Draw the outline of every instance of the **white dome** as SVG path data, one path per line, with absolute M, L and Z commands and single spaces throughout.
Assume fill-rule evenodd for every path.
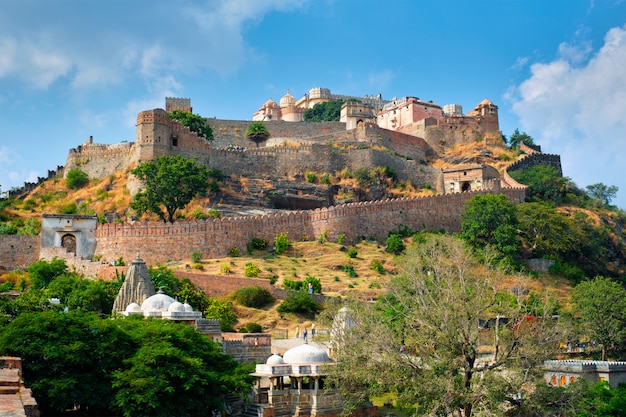
M 294 97 L 291 95 L 289 91 L 281 98 L 280 103 L 280 107 L 282 108 L 286 107 L 295 106 L 296 101 Z
M 168 311 L 169 306 L 177 300 L 167 295 L 160 290 L 159 292 L 143 301 L 141 306 L 141 310 L 145 313 L 156 312 L 164 312 Z
M 128 305 L 125 310 L 126 313 L 140 313 L 142 312 L 141 307 L 138 303 L 133 302 Z
M 308 344 L 303 344 L 286 351 L 283 357 L 284 362 L 290 364 L 306 364 L 330 362 L 330 359 L 325 351 L 315 346 Z
M 271 365 L 285 364 L 283 359 L 280 355 L 274 354 L 273 354 L 266 360 L 266 364 Z
M 187 312 L 193 312 L 193 309 L 191 305 L 187 303 L 185 303 L 183 304 L 184 308 L 184 311 Z
M 168 307 L 168 311 L 171 312 L 184 312 L 186 311 L 184 305 L 181 303 L 177 301 L 175 301 Z

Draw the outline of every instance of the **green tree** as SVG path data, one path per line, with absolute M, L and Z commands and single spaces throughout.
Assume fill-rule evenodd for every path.
M 270 133 L 265 124 L 261 121 L 255 121 L 250 124 L 246 129 L 245 133 L 245 137 L 255 143 L 258 149 L 259 144 L 268 140 L 270 136 Z
M 210 319 L 216 319 L 220 321 L 221 330 L 227 332 L 234 331 L 233 325 L 237 322 L 238 318 L 233 309 L 233 306 L 231 302 L 223 301 L 219 301 L 215 299 L 209 299 L 209 304 L 204 313 L 205 318 Z
M 48 261 L 42 259 L 28 266 L 27 270 L 29 274 L 33 288 L 40 289 L 47 287 L 50 282 L 55 278 L 64 274 L 67 272 L 67 265 L 65 260 L 54 257 L 52 260 Z
M 571 294 L 572 300 L 575 305 L 575 313 L 578 318 L 581 330 L 588 336 L 602 346 L 602 361 L 607 360 L 608 355 L 625 348 L 626 342 L 626 290 L 619 283 L 603 277 L 597 277 L 592 280 L 582 282 L 573 289 Z
M 345 103 L 345 100 L 331 100 L 333 101 L 319 103 L 315 104 L 312 108 L 305 110 L 303 116 L 303 120 L 306 122 L 340 121 L 340 114 L 342 105 Z
M 78 168 L 74 168 L 69 170 L 66 176 L 66 184 L 68 188 L 73 189 L 78 189 L 88 184 L 89 180 L 88 175 L 84 172 Z
M 615 198 L 618 191 L 618 187 L 613 185 L 612 186 L 608 186 L 602 183 L 597 183 L 587 186 L 586 188 L 588 195 L 591 197 L 601 201 L 604 206 L 609 206 L 611 201 Z
M 532 137 L 524 132 L 520 133 L 518 128 L 516 128 L 512 135 L 508 139 L 509 146 L 512 148 L 519 148 L 521 141 L 529 145 L 533 145 L 534 141 Z
M 520 244 L 517 235 L 517 227 L 516 208 L 503 194 L 486 194 L 484 195 L 477 195 L 466 203 L 466 210 L 462 216 L 462 237 L 474 247 L 484 248 L 490 245 L 506 256 L 512 256 L 516 254 Z
M 539 203 L 524 203 L 517 206 L 517 216 L 519 224 L 519 229 L 522 233 L 523 239 L 532 251 L 535 257 L 549 257 L 562 260 L 567 258 L 568 253 L 575 251 L 584 243 L 579 240 L 574 230 L 575 226 L 569 218 L 552 207 Z
M 394 392 L 398 406 L 417 407 L 414 414 L 440 416 L 504 415 L 505 411 L 520 407 L 515 395 L 520 392 L 532 397 L 532 390 L 524 389 L 542 380 L 544 359 L 549 356 L 558 336 L 553 320 L 543 317 L 551 298 L 545 298 L 540 309 L 511 294 L 501 298 L 499 288 L 502 276 L 488 261 L 481 267 L 461 239 L 449 236 L 432 234 L 419 245 L 413 244 L 400 262 L 403 273 L 390 281 L 387 295 L 375 303 L 350 303 L 347 307 L 352 325 L 335 325 L 333 333 L 337 364 L 331 371 L 330 380 L 346 395 L 348 407 L 367 401 L 369 396 Z M 481 330 L 479 324 L 491 319 L 494 324 L 490 331 Z M 491 357 L 487 358 L 478 355 L 487 343 L 491 349 Z M 498 317 L 508 317 L 509 325 L 499 323 Z M 512 302 L 502 302 L 507 298 L 513 298 Z
M 164 222 L 174 222 L 176 211 L 185 207 L 198 193 L 206 191 L 208 184 L 209 172 L 205 166 L 196 164 L 196 161 L 180 156 L 164 156 L 151 161 L 145 162 L 130 171 L 131 173 L 141 180 L 146 189 L 137 193 L 133 198 L 130 206 L 140 214 L 148 212 L 154 213 Z
M 211 127 L 206 119 L 198 115 L 195 115 L 189 112 L 185 112 L 180 110 L 175 110 L 169 113 L 169 117 L 174 120 L 181 122 L 184 126 L 188 127 L 191 131 L 195 133 L 200 137 L 210 142 L 214 140 L 213 132 Z
M 551 166 L 536 165 L 526 170 L 520 171 L 512 171 L 509 173 L 513 179 L 523 184 L 528 186 L 528 195 L 529 199 L 537 199 L 552 202 L 556 204 L 561 204 L 566 195 L 569 190 L 573 189 L 573 185 L 569 178 L 560 176 L 556 168 Z

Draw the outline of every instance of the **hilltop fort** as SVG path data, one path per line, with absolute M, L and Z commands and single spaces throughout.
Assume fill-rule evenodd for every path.
M 135 141 L 107 145 L 95 143 L 92 137 L 76 148 L 70 149 L 65 166 L 49 172 L 51 176 L 78 167 L 92 178 L 103 178 L 164 155 L 180 155 L 193 158 L 213 169 L 220 169 L 225 177 L 273 178 L 303 178 L 304 172 L 331 173 L 346 169 L 389 167 L 400 180 L 408 180 L 415 186 L 435 189 L 437 194 L 429 197 L 388 199 L 366 198 L 362 201 L 347 203 L 331 198 L 314 202 L 295 195 L 288 206 L 293 210 L 278 214 L 178 222 L 174 224 L 143 222 L 120 224 L 97 224 L 95 216 L 45 217 L 41 236 L 0 236 L 0 265 L 10 268 L 24 267 L 40 258 L 62 257 L 88 275 L 98 275 L 102 264 L 90 261 L 95 254 L 104 262 L 121 257 L 132 260 L 137 254 L 150 264 L 186 258 L 192 250 L 199 250 L 208 257 L 224 256 L 233 247 L 245 248 L 246 243 L 257 237 L 272 241 L 277 234 L 287 232 L 291 239 L 314 239 L 324 233 L 330 238 L 344 234 L 347 243 L 366 237 L 384 240 L 389 231 L 404 225 L 414 230 L 444 230 L 458 233 L 465 202 L 478 193 L 502 193 L 516 204 L 524 201 L 526 190 L 506 173 L 484 164 L 460 164 L 441 169 L 430 164 L 442 152 L 450 147 L 481 141 L 505 145 L 499 127 L 497 106 L 485 99 L 464 116 L 460 105 L 441 106 L 412 97 L 384 100 L 379 96 L 368 96 L 343 103 L 340 122 L 302 122 L 302 113 L 316 103 L 351 96 L 335 96 L 324 88 L 314 89 L 297 101 L 289 92 L 277 103 L 270 99 L 253 115 L 253 119 L 265 121 L 272 138 L 261 147 L 252 149 L 244 134 L 249 121 L 208 119 L 215 139 L 210 143 L 167 115 L 174 110 L 192 111 L 190 99 L 167 98 L 165 109 L 146 110 L 138 114 Z M 513 165 L 518 169 L 538 164 L 555 166 L 561 173 L 560 156 L 542 154 L 539 148 L 524 147 L 524 157 Z M 263 199 L 268 205 L 277 204 L 268 193 Z M 33 189 L 37 184 L 26 184 L 24 190 Z M 141 186 L 128 184 L 132 191 Z

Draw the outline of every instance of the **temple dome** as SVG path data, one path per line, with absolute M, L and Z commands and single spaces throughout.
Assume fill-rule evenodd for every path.
M 134 302 L 128 305 L 125 310 L 126 313 L 140 313 L 142 312 L 141 307 L 138 303 L 134 303 Z
M 281 108 L 295 106 L 296 101 L 294 97 L 291 95 L 289 91 L 281 98 L 280 102 L 280 106 Z
M 184 305 L 181 303 L 177 301 L 175 301 L 168 307 L 168 311 L 171 312 L 184 312 L 186 311 Z
M 278 107 L 277 103 L 272 99 L 271 98 L 267 101 L 266 101 L 262 107 L 263 108 L 273 108 Z
M 141 305 L 141 309 L 144 313 L 155 312 L 165 312 L 169 310 L 169 306 L 177 301 L 163 292 L 160 289 L 158 293 L 146 299 Z
M 184 311 L 187 312 L 193 312 L 193 309 L 191 305 L 185 302 L 183 305 L 184 307 Z
M 283 359 L 280 355 L 274 354 L 273 354 L 266 360 L 266 364 L 271 365 L 285 364 Z
M 286 351 L 283 357 L 284 363 L 295 364 L 309 364 L 330 362 L 330 358 L 324 350 L 309 344 L 302 344 L 302 345 L 292 348 Z

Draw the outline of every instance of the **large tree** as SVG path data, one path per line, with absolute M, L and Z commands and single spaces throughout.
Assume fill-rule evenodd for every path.
M 596 277 L 595 279 L 583 282 L 577 285 L 572 292 L 572 300 L 576 306 L 575 310 L 582 332 L 595 341 L 602 347 L 602 360 L 606 360 L 608 355 L 616 352 L 626 347 L 626 289 L 620 284 L 605 277 Z
M 491 245 L 503 254 L 509 256 L 515 255 L 520 245 L 517 236 L 517 229 L 516 207 L 502 194 L 478 194 L 466 203 L 466 210 L 462 216 L 462 237 L 473 246 L 481 248 Z
M 403 273 L 391 281 L 388 295 L 375 303 L 354 303 L 348 306 L 343 322 L 351 325 L 336 326 L 333 331 L 337 365 L 331 376 L 332 382 L 341 389 L 351 405 L 367 400 L 369 396 L 393 392 L 400 406 L 417 407 L 416 414 L 439 416 L 504 415 L 504 411 L 520 406 L 520 393 L 530 400 L 534 386 L 542 380 L 541 362 L 549 357 L 557 339 L 549 298 L 535 297 L 523 299 L 498 286 L 502 279 L 498 271 L 477 263 L 461 239 L 443 235 L 431 235 L 419 244 L 411 246 L 401 261 Z M 488 330 L 480 326 L 491 322 Z
M 612 186 L 608 186 L 602 183 L 596 183 L 586 187 L 588 195 L 591 197 L 601 201 L 604 205 L 608 206 L 613 199 L 615 198 L 618 191 L 618 187 L 613 185 Z
M 214 138 L 212 129 L 207 120 L 201 116 L 192 114 L 192 113 L 179 110 L 175 110 L 169 113 L 169 117 L 174 120 L 181 122 L 184 126 L 188 127 L 192 132 L 194 132 L 200 137 L 208 141 L 213 141 Z
M 255 121 L 250 124 L 246 129 L 245 133 L 245 137 L 255 143 L 257 148 L 261 142 L 267 141 L 270 136 L 270 133 L 265 124 L 261 121 Z
M 345 102 L 345 100 L 334 100 L 326 102 L 317 103 L 313 107 L 306 110 L 303 115 L 303 120 L 307 122 L 340 121 L 340 116 L 341 108 Z
M 518 148 L 522 142 L 528 145 L 533 145 L 534 141 L 532 137 L 525 132 L 521 132 L 516 128 L 512 135 L 508 139 L 509 146 L 512 148 Z
M 131 207 L 139 213 L 151 212 L 157 215 L 164 222 L 174 222 L 176 211 L 185 207 L 198 193 L 206 191 L 208 187 L 209 170 L 205 166 L 197 164 L 195 160 L 190 159 L 180 156 L 162 156 L 152 161 L 144 162 L 130 172 L 140 179 L 146 188 L 136 194 L 131 203 Z

